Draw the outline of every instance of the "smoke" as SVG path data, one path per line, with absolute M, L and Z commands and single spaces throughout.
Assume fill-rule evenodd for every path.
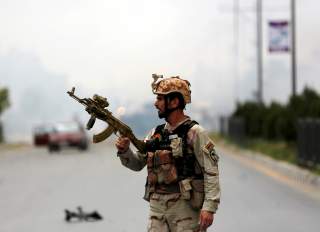
M 2 119 L 4 126 L 4 132 L 7 141 L 27 140 L 31 141 L 32 129 L 35 125 L 45 123 L 60 121 L 67 121 L 72 119 L 80 108 L 70 100 L 66 92 L 69 88 L 66 76 L 53 73 L 46 69 L 34 54 L 13 51 L 6 55 L 0 56 L 0 85 L 9 88 L 10 108 L 2 114 Z

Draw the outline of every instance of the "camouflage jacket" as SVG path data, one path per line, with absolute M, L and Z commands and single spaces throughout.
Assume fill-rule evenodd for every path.
M 219 177 L 218 162 L 219 158 L 215 150 L 214 145 L 212 141 L 209 137 L 207 133 L 201 126 L 197 124 L 192 127 L 188 132 L 187 136 L 187 140 L 188 146 L 192 147 L 197 160 L 201 167 L 203 173 L 204 179 L 204 189 L 205 195 L 203 204 L 202 209 L 208 211 L 215 213 L 218 209 L 218 205 L 220 202 L 220 190 Z M 127 152 L 123 153 L 117 153 L 123 165 L 128 168 L 135 171 L 140 171 L 146 166 L 147 158 L 146 154 L 142 154 L 138 152 L 133 152 L 130 148 Z M 187 120 L 189 119 L 188 117 L 186 120 L 182 121 L 174 128 L 167 122 L 164 128 L 172 131 Z M 150 139 L 156 129 L 152 129 L 148 135 L 147 135 L 146 139 Z

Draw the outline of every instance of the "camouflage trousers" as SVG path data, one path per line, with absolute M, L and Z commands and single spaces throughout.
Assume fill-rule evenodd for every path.
M 199 219 L 200 211 L 192 209 L 189 202 L 186 200 L 182 199 L 179 193 L 164 194 L 152 193 L 150 200 L 150 209 L 148 227 L 148 232 L 199 232 Z

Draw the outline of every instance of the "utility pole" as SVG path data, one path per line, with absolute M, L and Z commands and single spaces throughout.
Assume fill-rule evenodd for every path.
M 257 10 L 256 8 L 257 17 L 256 15 L 257 27 L 257 85 L 258 83 L 257 90 L 257 97 L 258 103 L 262 104 L 263 102 L 263 48 L 262 50 L 263 43 L 263 39 L 262 41 L 263 35 L 262 15 L 262 0 L 257 0 L 256 4 Z
M 257 89 L 255 95 L 258 103 L 263 103 L 264 88 L 263 75 L 263 10 L 262 12 L 263 4 L 263 0 L 256 0 L 256 5 L 255 9 L 250 8 L 244 9 L 239 7 L 239 0 L 233 0 L 233 9 L 232 9 L 234 16 L 233 18 L 234 22 L 234 50 L 235 58 L 234 63 L 235 67 L 234 71 L 235 77 L 235 98 L 237 102 L 238 93 L 237 92 L 237 81 L 239 74 L 238 64 L 239 50 L 239 45 L 238 41 L 239 37 L 239 13 L 246 11 L 250 12 L 255 11 L 256 15 L 256 34 L 257 40 L 256 44 L 257 74 Z M 296 89 L 296 77 L 295 44 L 295 39 L 296 38 L 292 38 L 291 42 L 292 42 L 291 48 L 293 53 L 292 60 L 293 86 L 293 91 L 295 95 Z M 270 8 L 264 9 L 264 11 L 281 12 L 288 11 L 287 5 L 285 8 Z M 294 16 L 295 8 L 295 0 L 291 0 L 291 5 L 293 9 L 291 12 L 293 13 L 292 18 L 292 26 L 296 25 L 295 24 L 295 14 Z M 221 9 L 221 11 L 230 12 L 230 8 L 228 9 Z M 295 31 L 295 28 L 292 28 L 292 31 Z M 294 36 L 295 37 L 295 32 L 292 32 Z
M 239 69 L 239 0 L 234 0 L 233 7 L 233 26 L 234 32 L 233 30 L 234 48 L 234 81 L 235 85 L 234 89 L 235 95 L 235 104 L 237 104 L 239 100 L 238 97 L 238 89 Z
M 296 56 L 296 23 L 295 4 L 295 0 L 291 0 L 291 55 L 292 79 L 292 96 L 296 96 Z

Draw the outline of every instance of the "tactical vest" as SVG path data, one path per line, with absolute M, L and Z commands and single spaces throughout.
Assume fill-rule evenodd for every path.
M 147 162 L 148 174 L 146 186 L 146 193 L 144 198 L 148 201 L 150 193 L 154 192 L 163 193 L 180 193 L 179 182 L 187 178 L 199 179 L 203 179 L 203 175 L 194 153 L 187 143 L 187 136 L 188 132 L 194 125 L 198 124 L 196 121 L 188 120 L 171 132 L 165 129 L 165 124 L 159 125 L 155 130 L 155 131 L 151 139 L 158 138 L 160 143 L 169 143 L 171 148 L 170 155 L 169 157 L 166 152 L 159 150 L 155 152 L 148 152 L 148 158 Z M 164 174 L 158 171 L 160 165 L 164 169 L 168 176 L 160 177 Z

